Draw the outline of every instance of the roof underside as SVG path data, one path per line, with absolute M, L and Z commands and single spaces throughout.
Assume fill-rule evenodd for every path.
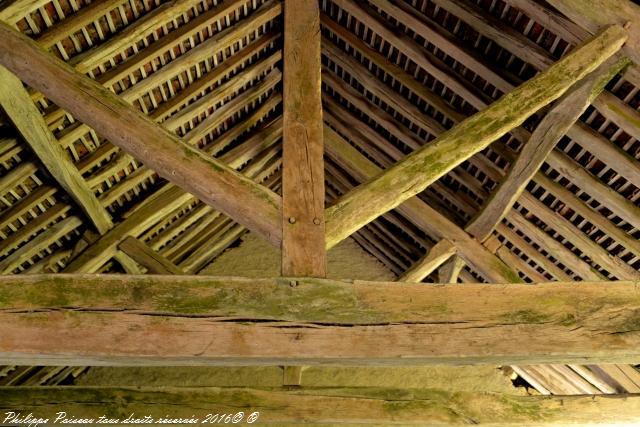
M 109 88 L 186 141 L 233 165 L 279 193 L 281 168 L 282 4 L 275 0 L 93 0 L 34 0 L 9 3 L 0 16 L 78 69 Z M 591 34 L 543 3 L 532 0 L 411 0 L 385 1 L 321 0 L 324 121 L 370 160 L 384 169 L 557 61 Z M 86 259 L 73 271 L 142 274 L 145 270 L 117 247 L 127 235 L 139 240 L 187 273 L 197 274 L 246 232 L 242 226 L 191 196 L 171 188 L 166 181 L 38 93 L 29 92 L 56 137 L 116 226 L 102 234 L 42 165 L 7 118 L 3 118 L 0 138 L 0 274 L 61 272 L 82 253 Z M 640 269 L 640 92 L 632 75 L 615 78 L 594 105 L 585 112 L 571 134 L 562 139 L 513 208 L 483 245 L 529 282 L 634 279 Z M 458 228 L 464 229 L 503 179 L 525 141 L 514 131 L 456 168 L 418 196 Z M 359 230 L 352 238 L 399 276 L 442 238 L 419 227 L 395 210 Z M 327 204 L 360 183 L 343 159 L 325 156 Z M 556 367 L 568 384 L 578 384 L 589 376 L 564 367 Z M 486 281 L 481 274 L 466 265 L 459 278 L 461 282 Z M 532 132 L 542 115 L 525 122 L 524 128 Z M 576 390 L 596 392 L 597 388 L 576 386 Z M 639 383 L 625 389 L 640 393 Z M 424 281 L 437 281 L 435 274 Z

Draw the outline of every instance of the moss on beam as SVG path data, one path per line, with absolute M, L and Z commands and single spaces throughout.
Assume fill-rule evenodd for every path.
M 8 276 L 0 278 L 0 321 L 13 327 L 0 329 L 0 362 L 129 365 L 135 364 L 214 365 L 239 363 L 253 365 L 276 364 L 354 364 L 385 365 L 473 363 L 500 364 L 590 362 L 624 363 L 640 360 L 640 329 L 638 325 L 640 286 L 639 282 L 555 283 L 532 285 L 434 285 L 288 278 L 266 279 L 220 278 L 196 276 L 126 276 L 54 275 L 46 276 Z

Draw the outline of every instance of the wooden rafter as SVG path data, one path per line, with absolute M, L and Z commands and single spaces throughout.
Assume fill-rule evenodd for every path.
M 0 66 L 0 105 L 9 117 L 16 128 L 48 171 L 88 217 L 100 234 L 106 233 L 113 225 L 111 217 L 98 200 L 64 150 L 50 131 L 21 81 L 5 68 Z
M 600 0 L 549 0 L 550 4 L 581 27 L 593 34 L 603 27 L 611 24 L 628 25 L 629 35 L 629 40 L 624 48 L 624 53 L 631 58 L 635 65 L 634 76 L 634 84 L 640 84 L 637 68 L 637 64 L 640 64 L 640 28 L 637 26 L 640 21 L 640 7 L 632 1 Z
M 118 246 L 118 248 L 139 264 L 146 268 L 149 274 L 161 274 L 168 275 L 175 274 L 179 275 L 185 273 L 180 268 L 136 238 L 129 236 L 122 241 Z
M 163 188 L 150 197 L 123 221 L 88 247 L 66 267 L 65 272 L 70 273 L 90 273 L 94 272 L 117 253 L 119 244 L 129 236 L 137 237 L 143 232 L 182 205 L 195 197 L 171 184 L 166 184 Z M 258 147 L 263 149 L 273 147 L 280 138 L 282 130 L 282 123 L 279 119 L 247 142 L 225 154 L 221 159 L 232 168 L 239 168 L 257 153 Z M 261 171 L 264 166 L 263 161 L 253 162 L 251 167 L 243 171 L 252 178 L 262 181 Z M 210 216 L 215 217 L 212 211 Z
M 573 283 L 553 283 L 528 286 L 491 284 L 426 286 L 418 284 L 363 282 L 346 283 L 320 279 L 251 279 L 192 276 L 93 276 L 71 275 L 39 276 L 26 275 L 0 277 L 0 319 L 13 327 L 0 329 L 0 362 L 45 364 L 55 363 L 128 365 L 137 363 L 226 364 L 233 362 L 291 364 L 328 363 L 395 364 L 480 362 L 484 363 L 633 362 L 640 358 L 640 335 L 635 329 L 639 296 L 634 282 L 580 283 L 580 299 Z
M 347 237 L 352 233 L 378 216 L 396 207 L 404 201 L 422 191 L 430 184 L 467 159 L 522 123 L 532 114 L 561 96 L 568 88 L 591 72 L 620 49 L 626 38 L 626 33 L 621 27 L 613 26 L 604 31 L 600 35 L 565 57 L 553 66 L 505 96 L 480 113 L 466 120 L 433 142 L 416 151 L 378 177 L 352 191 L 327 209 L 327 244 L 331 246 Z
M 196 195 L 206 202 L 226 213 L 264 237 L 274 245 L 279 245 L 281 240 L 281 201 L 278 195 L 246 178 L 231 168 L 195 149 L 156 125 L 127 103 L 92 80 L 78 73 L 67 65 L 41 49 L 36 43 L 4 24 L 0 24 L 0 63 L 73 114 L 80 120 L 90 125 L 100 134 L 127 151 L 166 178 Z
M 458 252 L 472 268 L 492 283 L 513 283 L 522 281 L 516 271 L 511 268 L 497 257 L 491 253 L 476 240 L 426 203 L 415 197 L 406 201 L 398 207 L 398 211 L 421 229 L 437 239 L 449 239 L 456 247 Z M 325 147 L 328 155 L 350 172 L 358 181 L 364 182 L 380 174 L 384 171 L 365 156 L 360 153 L 329 127 L 325 127 Z
M 305 276 L 326 277 L 326 265 L 324 211 L 325 207 L 324 198 L 323 124 L 322 120 L 320 28 L 318 0 L 286 0 L 284 6 L 284 85 L 283 102 L 284 116 L 283 139 L 283 184 L 282 206 L 283 222 L 282 245 L 282 275 Z
M 571 88 L 563 97 L 559 99 L 534 131 L 510 169 L 508 174 L 493 193 L 481 211 L 467 226 L 465 230 L 481 241 L 486 240 L 491 234 L 496 225 L 500 222 L 521 196 L 529 182 L 535 175 L 555 146 L 560 141 L 593 101 L 602 91 L 607 83 L 629 64 L 629 60 L 625 58 L 621 60 L 613 59 L 606 62 L 595 71 Z
M 398 281 L 405 282 L 420 282 L 430 275 L 434 271 L 438 269 L 443 263 L 453 256 L 454 256 L 457 250 L 454 244 L 447 240 L 441 240 L 428 251 L 426 255 L 417 262 L 408 270 L 403 275 L 399 277 Z

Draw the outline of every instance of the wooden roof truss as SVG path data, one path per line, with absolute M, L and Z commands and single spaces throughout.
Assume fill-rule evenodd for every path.
M 507 365 L 543 394 L 640 393 L 638 374 L 629 364 L 640 361 L 638 282 L 640 278 L 640 96 L 638 7 L 625 0 L 620 7 L 598 0 L 599 14 L 581 0 L 463 0 L 15 0 L 0 3 L 0 104 L 3 109 L 0 154 L 0 315 L 10 328 L 0 327 L 0 361 L 9 364 L 89 365 L 94 364 L 378 364 L 482 362 Z M 249 230 L 282 250 L 282 278 L 254 280 L 193 277 Z M 401 284 L 326 281 L 326 251 L 350 236 L 397 275 Z M 557 408 L 581 421 L 615 409 L 608 399 L 576 400 L 564 405 L 554 400 L 535 401 L 540 411 Z M 528 414 L 501 406 L 491 421 L 525 422 Z M 80 373 L 80 368 L 56 367 L 33 383 Z M 624 403 L 629 418 L 640 416 L 639 398 L 631 395 Z M 343 420 L 373 415 L 344 406 Z M 250 392 L 275 402 L 300 396 Z M 19 402 L 11 389 L 0 388 L 3 402 Z M 295 421 L 295 413 L 284 411 L 273 420 Z M 86 276 L 79 273 L 124 273 L 137 276 Z M 210 399 L 211 390 L 193 399 Z M 340 405 L 343 394 L 329 395 Z M 419 282 L 446 283 L 433 288 Z M 136 329 L 126 326 L 135 315 Z

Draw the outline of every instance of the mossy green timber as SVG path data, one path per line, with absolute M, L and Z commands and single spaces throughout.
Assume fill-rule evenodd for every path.
M 416 195 L 452 169 L 520 125 L 535 112 L 562 96 L 571 86 L 591 72 L 619 50 L 628 37 L 626 31 L 621 26 L 611 26 L 543 72 L 504 96 L 484 110 L 465 120 L 433 141 L 410 155 L 370 181 L 358 187 L 341 198 L 326 211 L 326 225 L 327 243 L 329 247 L 342 240 L 379 216 L 396 207 L 406 200 Z
M 512 363 L 629 362 L 640 360 L 640 282 L 556 283 L 532 285 L 510 284 L 436 285 L 288 278 L 260 279 L 190 276 L 29 275 L 0 277 L 0 322 L 11 327 L 0 328 L 0 363 L 56 363 L 109 365 L 156 364 L 213 365 L 236 364 L 252 365 L 338 364 L 397 365 L 445 363 Z
M 268 388 L 263 389 L 203 387 L 199 388 L 179 387 L 136 388 L 114 387 L 0 387 L 0 413 L 22 411 L 21 418 L 32 412 L 33 417 L 55 420 L 63 408 L 67 419 L 97 419 L 103 416 L 122 421 L 130 417 L 142 419 L 147 416 L 158 422 L 162 419 L 198 419 L 198 425 L 210 414 L 242 414 L 242 422 L 246 423 L 249 416 L 257 411 L 257 424 L 298 425 L 307 422 L 325 425 L 347 424 L 406 425 L 463 425 L 474 424 L 499 425 L 598 424 L 613 420 L 632 423 L 640 416 L 640 395 L 610 396 L 519 396 L 498 393 L 458 392 L 434 389 L 344 388 Z
M 403 203 L 398 207 L 398 211 L 421 229 L 436 239 L 447 239 L 455 246 L 459 256 L 475 271 L 482 275 L 489 283 L 516 283 L 523 282 L 518 273 L 459 227 L 419 198 L 413 197 Z M 338 134 L 329 127 L 325 125 L 325 148 L 328 156 L 338 163 L 356 179 L 362 182 L 374 177 L 383 170 L 348 143 Z
M 280 245 L 282 232 L 281 221 L 281 197 L 274 192 L 254 182 L 237 171 L 188 144 L 151 120 L 123 99 L 44 50 L 35 42 L 8 25 L 0 22 L 0 63 L 33 88 L 40 91 L 83 123 L 89 125 L 99 134 L 155 171 L 161 176 L 262 236 L 276 246 Z

